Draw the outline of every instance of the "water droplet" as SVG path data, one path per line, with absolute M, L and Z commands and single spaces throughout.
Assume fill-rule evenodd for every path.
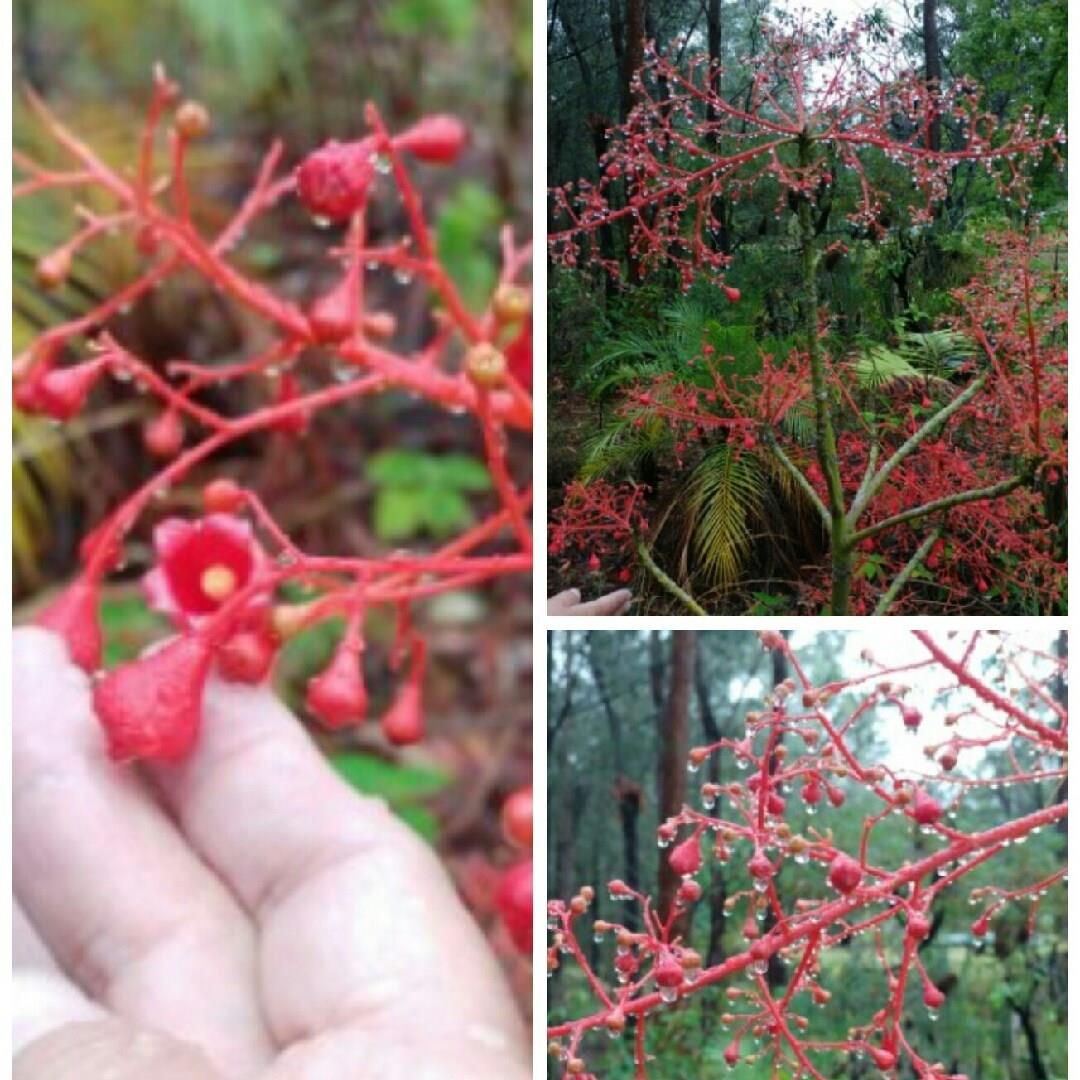
M 389 174 L 392 170 L 392 161 L 387 155 L 376 153 L 371 156 L 371 163 L 377 173 L 384 176 Z
M 327 230 L 332 224 L 331 220 L 327 217 L 319 215 L 314 215 L 310 218 L 312 223 L 316 228 Z
M 660 986 L 659 993 L 662 1001 L 669 1004 L 674 1003 L 678 997 L 678 988 L 671 986 Z

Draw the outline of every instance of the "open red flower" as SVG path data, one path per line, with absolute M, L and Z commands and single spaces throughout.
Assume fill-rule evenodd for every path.
M 160 523 L 154 531 L 153 542 L 158 564 L 143 578 L 143 587 L 151 606 L 181 622 L 197 620 L 214 612 L 237 591 L 249 583 L 264 558 L 248 523 L 232 515 L 212 514 L 198 521 L 170 518 Z

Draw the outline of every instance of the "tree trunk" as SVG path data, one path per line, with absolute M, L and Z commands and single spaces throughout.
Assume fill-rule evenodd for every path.
M 712 875 L 708 898 L 709 922 L 705 956 L 706 967 L 710 967 L 724 960 L 723 938 L 726 924 L 726 913 L 724 905 L 727 898 L 725 877 L 722 864 L 715 859 L 712 864 Z M 694 672 L 696 697 L 706 742 L 716 743 L 721 737 L 721 730 L 710 702 L 704 668 L 704 651 L 698 647 L 695 656 Z M 722 783 L 722 755 L 717 753 L 710 756 L 707 767 L 707 780 L 712 783 Z
M 678 812 L 687 800 L 687 757 L 689 749 L 689 711 L 696 640 L 695 631 L 672 631 L 668 690 L 660 728 L 659 797 L 658 809 L 661 821 Z M 680 879 L 668 862 L 669 851 L 661 849 L 659 862 L 657 909 L 664 916 L 670 911 Z

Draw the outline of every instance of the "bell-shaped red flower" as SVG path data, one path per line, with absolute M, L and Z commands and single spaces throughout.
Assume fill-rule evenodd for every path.
M 421 641 L 414 645 L 409 675 L 400 688 L 392 704 L 381 720 L 381 728 L 388 741 L 396 745 L 406 745 L 419 742 L 424 736 L 424 717 L 422 705 L 422 687 L 426 649 Z
M 54 419 L 62 421 L 70 419 L 80 412 L 105 368 L 104 357 L 100 357 L 76 365 L 49 370 L 41 379 L 37 386 L 37 400 L 41 410 Z
M 197 521 L 171 518 L 160 523 L 154 530 L 153 541 L 157 564 L 143 579 L 143 588 L 151 606 L 183 624 L 213 613 L 238 590 L 246 586 L 265 560 L 248 522 L 228 514 L 211 514 Z
M 692 836 L 678 844 L 672 851 L 669 857 L 669 864 L 674 871 L 681 876 L 693 875 L 700 869 L 702 862 L 700 846 L 700 834 L 696 831 Z
M 143 441 L 148 451 L 155 456 L 164 459 L 175 457 L 179 452 L 184 442 L 184 428 L 182 420 L 175 409 L 166 409 L 156 416 L 147 421 L 143 428 Z
M 829 866 L 828 879 L 830 884 L 840 893 L 847 894 L 857 888 L 862 879 L 862 869 L 858 861 L 844 853 L 840 852 L 835 855 Z
M 83 577 L 78 579 L 40 613 L 35 621 L 38 625 L 59 635 L 65 640 L 71 660 L 86 671 L 92 673 L 100 668 L 102 657 L 102 636 L 98 616 L 99 592 L 96 584 Z
M 434 114 L 423 118 L 400 135 L 394 140 L 395 148 L 410 151 L 422 161 L 437 164 L 450 164 L 457 160 L 468 141 L 468 130 L 456 117 L 442 114 Z
M 367 715 L 368 697 L 361 669 L 361 651 L 358 643 L 346 639 L 342 643 L 325 669 L 308 683 L 306 697 L 307 709 L 330 728 L 336 729 L 362 722 Z
M 350 336 L 356 330 L 358 298 L 357 282 L 352 274 L 347 273 L 334 287 L 313 302 L 309 311 L 309 323 L 315 336 L 318 341 L 328 343 L 340 341 Z
M 111 671 L 93 689 L 94 709 L 106 733 L 109 755 L 116 760 L 153 759 L 177 759 L 187 754 L 194 745 L 200 725 L 203 691 L 212 660 L 212 647 L 203 633 L 193 633 L 171 640 L 155 651 Z
M 533 895 L 532 872 L 533 865 L 531 857 L 509 867 L 504 873 L 496 893 L 495 904 L 512 941 L 519 951 L 526 954 L 531 951 L 532 939 L 532 899 Z

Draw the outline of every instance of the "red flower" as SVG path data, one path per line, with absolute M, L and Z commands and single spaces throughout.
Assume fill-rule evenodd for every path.
M 700 869 L 702 862 L 699 833 L 695 832 L 692 836 L 682 842 L 674 848 L 669 857 L 669 864 L 674 871 L 681 876 L 686 876 L 694 874 Z
M 409 151 L 422 161 L 437 164 L 452 164 L 458 157 L 468 141 L 468 132 L 464 125 L 454 117 L 435 113 L 422 119 L 394 140 L 396 148 Z
M 336 729 L 362 722 L 367 715 L 368 697 L 361 669 L 361 651 L 357 643 L 346 639 L 341 643 L 327 667 L 308 682 L 306 696 L 306 707 L 329 728 Z
M 496 894 L 495 903 L 511 939 L 518 950 L 526 954 L 530 952 L 532 941 L 532 859 L 528 858 L 513 865 L 505 871 Z
M 172 640 L 153 652 L 113 670 L 93 688 L 94 709 L 106 733 L 110 757 L 118 760 L 147 759 L 176 759 L 188 753 L 194 744 L 200 724 L 202 696 L 213 653 L 211 646 L 203 634 L 195 633 Z
M 376 174 L 373 158 L 374 140 L 364 139 L 357 142 L 343 144 L 333 140 L 308 156 L 296 171 L 297 192 L 301 202 L 314 217 L 328 221 L 344 221 L 363 208 Z
M 508 371 L 524 389 L 531 392 L 533 383 L 532 319 L 531 315 L 522 322 L 521 328 L 504 350 Z
M 79 578 L 37 616 L 36 623 L 64 638 L 72 661 L 89 673 L 100 669 L 102 656 L 102 636 L 98 618 L 98 591 L 97 586 L 84 578 Z
M 152 537 L 158 564 L 143 579 L 143 588 L 152 607 L 182 622 L 211 614 L 239 589 L 247 585 L 260 566 L 264 558 L 247 522 L 227 514 L 212 514 L 196 522 L 175 518 L 164 520 L 155 529 Z

